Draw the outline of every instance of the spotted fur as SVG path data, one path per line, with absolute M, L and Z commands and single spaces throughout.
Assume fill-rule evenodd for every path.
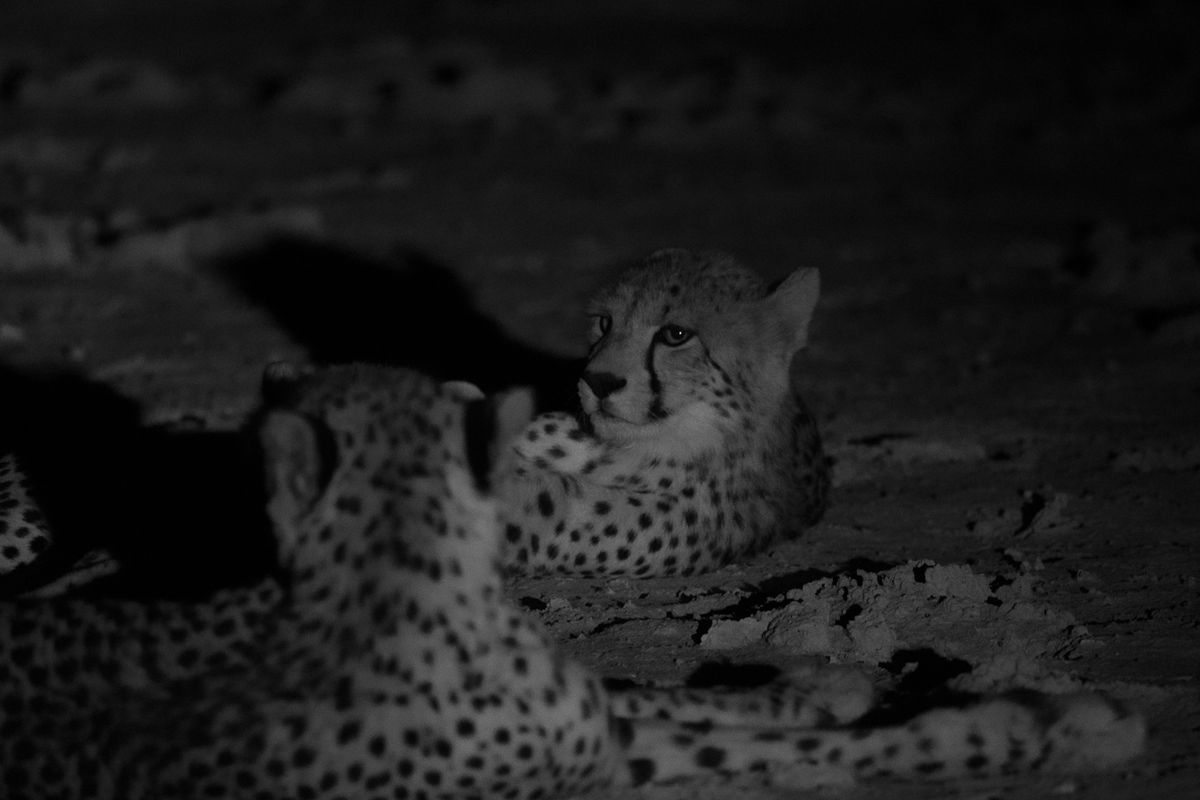
M 269 613 L 242 619 L 251 629 L 236 629 L 215 608 L 198 608 L 192 625 L 175 632 L 175 606 L 164 631 L 155 610 L 136 615 L 124 606 L 26 602 L 8 606 L 9 642 L 29 640 L 34 652 L 14 663 L 0 684 L 0 767 L 7 796 L 136 797 L 475 796 L 548 796 L 593 783 L 615 771 L 605 697 L 596 679 L 555 655 L 539 629 L 501 601 L 493 509 L 477 488 L 466 457 L 463 400 L 412 374 L 347 369 L 307 382 L 291 408 L 266 413 L 262 427 L 271 495 L 269 508 L 288 580 L 282 602 Z M 157 647 L 214 630 L 235 634 L 236 641 L 162 659 Z M 120 618 L 120 632 L 104 625 L 115 614 Z M 79 645 L 100 654 L 80 660 Z
M 560 798 L 603 787 L 779 766 L 800 771 L 801 783 L 888 774 L 919 778 L 993 774 L 1026 769 L 1088 769 L 1118 764 L 1141 749 L 1142 719 L 1097 694 L 1054 697 L 1027 692 L 983 700 L 958 709 L 934 709 L 896 726 L 854 725 L 849 719 L 862 710 L 861 681 L 828 681 L 817 711 L 769 692 L 737 698 L 679 692 L 609 695 L 594 675 L 560 655 L 539 627 L 506 599 L 502 589 L 498 516 L 486 492 L 487 464 L 472 461 L 471 430 L 490 430 L 504 442 L 527 422 L 527 401 L 517 394 L 494 402 L 486 427 L 469 424 L 484 402 L 401 369 L 335 368 L 272 389 L 278 404 L 264 412 L 260 426 L 272 518 L 284 577 L 282 590 L 262 587 L 196 606 L 139 606 L 62 600 L 0 604 L 0 796 L 15 798 L 337 798 Z
M 807 341 L 807 330 L 820 288 L 816 270 L 798 270 L 774 289 L 728 256 L 665 249 L 649 256 L 594 298 L 588 310 L 597 322 L 587 366 L 579 386 L 584 415 L 550 414 L 537 418 L 497 463 L 493 480 L 501 499 L 505 561 L 517 571 L 594 575 L 687 575 L 708 570 L 760 549 L 779 538 L 794 537 L 819 519 L 827 504 L 829 477 L 817 426 L 792 382 L 793 361 Z M 62 592 L 92 575 L 81 566 L 69 580 L 60 580 L 42 590 L 46 594 Z M 688 336 L 676 343 L 665 335 L 677 328 Z M 468 384 L 455 383 L 453 392 L 479 393 Z M 100 574 L 112 571 L 116 563 L 102 557 Z M 6 561 L 0 548 L 0 579 Z M 22 551 L 22 563 L 37 555 Z M 14 508 L 28 507 L 17 497 Z
M 27 478 L 21 469 L 13 453 L 0 454 L 0 576 L 6 576 L 33 564 L 49 546 L 52 540 L 46 521 L 33 497 Z
M 876 778 L 943 779 L 1009 775 L 1025 772 L 1072 773 L 1113 767 L 1137 755 L 1144 745 L 1145 731 L 1143 719 L 1103 696 L 1085 693 L 1058 696 L 1022 691 L 972 702 L 961 708 L 934 708 L 900 724 L 888 726 L 854 726 L 801 730 L 756 726 L 680 726 L 670 722 L 629 725 L 627 747 L 628 768 L 636 781 L 653 782 L 689 776 L 705 771 L 729 773 L 787 767 L 789 783 L 804 785 L 847 782 Z
M 586 575 L 686 575 L 710 569 L 757 550 L 778 538 L 795 536 L 819 519 L 826 507 L 829 479 L 816 423 L 792 383 L 793 360 L 804 344 L 819 290 L 817 271 L 801 269 L 772 290 L 757 276 L 725 255 L 663 250 L 649 256 L 594 298 L 588 310 L 595 322 L 591 348 L 579 391 L 585 418 L 556 413 L 538 418 L 515 444 L 497 475 L 508 559 L 518 570 Z

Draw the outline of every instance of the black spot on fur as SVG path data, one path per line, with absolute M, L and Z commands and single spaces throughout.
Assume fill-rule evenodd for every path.
M 656 768 L 655 764 L 651 759 L 644 758 L 631 759 L 628 763 L 632 786 L 636 787 L 644 785 L 653 779 L 655 774 Z
M 335 505 L 338 511 L 353 515 L 361 514 L 362 506 L 360 498 L 352 496 L 342 495 L 336 498 Z
M 554 514 L 555 508 L 553 501 L 550 495 L 547 491 L 543 491 L 538 494 L 537 501 L 538 509 L 542 516 L 549 518 Z
M 697 753 L 695 759 L 697 766 L 707 769 L 719 769 L 725 761 L 727 756 L 726 751 L 720 748 L 709 746 L 701 748 Z
M 339 730 L 337 736 L 338 745 L 345 745 L 357 738 L 361 731 L 361 726 L 359 722 L 354 720 L 350 720 L 343 724 Z

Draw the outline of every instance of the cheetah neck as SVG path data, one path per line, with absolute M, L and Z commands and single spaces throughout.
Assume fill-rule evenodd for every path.
M 618 474 L 633 478 L 645 473 L 674 468 L 693 470 L 705 476 L 731 470 L 758 467 L 774 452 L 779 451 L 790 439 L 779 425 L 753 424 L 748 420 L 735 426 L 699 425 L 693 419 L 661 427 L 656 436 L 605 442 L 609 459 L 599 467 L 593 478 L 600 481 Z
M 661 420 L 637 425 L 602 417 L 593 417 L 589 420 L 596 437 L 610 447 L 615 457 L 631 463 L 646 459 L 673 459 L 680 462 L 700 459 L 724 449 L 732 437 L 727 425 L 710 406 L 698 403 Z

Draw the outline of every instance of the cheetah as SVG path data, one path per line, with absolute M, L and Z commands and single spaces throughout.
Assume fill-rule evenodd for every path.
M 519 390 L 488 401 L 406 370 L 341 366 L 276 384 L 257 424 L 281 571 L 279 589 L 244 589 L 199 605 L 139 606 L 61 598 L 0 603 L 0 783 L 5 797 L 162 798 L 558 798 L 595 790 L 781 766 L 800 784 L 886 775 L 920 778 L 985 775 L 1023 770 L 1073 771 L 1111 767 L 1137 755 L 1145 738 L 1142 718 L 1098 694 L 1051 696 L 1028 692 L 981 698 L 957 708 L 932 709 L 897 724 L 855 724 L 864 706 L 851 683 L 827 682 L 823 706 L 765 698 L 698 697 L 686 692 L 611 694 L 591 672 L 560 654 L 541 629 L 503 595 L 502 537 L 492 486 L 492 460 L 528 423 L 533 403 Z
M 508 562 L 518 571 L 565 573 L 584 576 L 648 576 L 687 575 L 712 569 L 758 550 L 780 537 L 795 536 L 820 518 L 827 504 L 829 475 L 816 423 L 793 384 L 793 361 L 807 341 L 809 324 L 819 295 L 819 273 L 813 269 L 798 269 L 772 289 L 757 275 L 725 254 L 663 249 L 646 257 L 591 300 L 588 310 L 592 325 L 589 359 L 578 385 L 583 417 L 548 413 L 535 420 L 502 463 L 496 479 Z
M 589 357 L 578 387 L 583 414 L 555 413 L 541 415 L 496 464 L 495 486 L 501 499 L 505 560 L 513 572 L 642 577 L 695 574 L 756 552 L 778 538 L 796 536 L 820 519 L 828 502 L 829 475 L 816 423 L 793 384 L 793 361 L 807 341 L 807 331 L 819 294 L 819 272 L 800 268 L 772 289 L 756 274 L 725 254 L 662 250 L 649 255 L 592 299 L 588 311 L 593 323 Z M 44 594 L 59 593 L 118 568 L 112 557 L 100 553 L 65 577 L 39 590 Z

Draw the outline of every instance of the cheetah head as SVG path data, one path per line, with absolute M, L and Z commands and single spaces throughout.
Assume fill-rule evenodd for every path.
M 275 528 L 282 568 L 290 578 L 295 598 L 331 610 L 373 602 L 392 610 L 408 594 L 469 583 L 474 577 L 495 574 L 498 554 L 497 522 L 486 484 L 496 453 L 528 423 L 533 403 L 528 393 L 518 390 L 491 401 L 457 383 L 444 385 L 408 370 L 369 366 L 334 367 L 308 374 L 273 365 L 264 377 L 265 406 L 258 427 L 265 460 L 269 515 Z
M 579 388 L 582 407 L 595 431 L 603 438 L 618 443 L 652 442 L 657 449 L 665 446 L 679 456 L 720 446 L 726 435 L 752 425 L 788 391 L 788 373 L 794 355 L 806 344 L 808 327 L 819 293 L 819 273 L 813 269 L 798 269 L 771 291 L 763 280 L 725 254 L 664 250 L 651 254 L 594 298 L 587 309 L 592 322 L 588 361 Z

